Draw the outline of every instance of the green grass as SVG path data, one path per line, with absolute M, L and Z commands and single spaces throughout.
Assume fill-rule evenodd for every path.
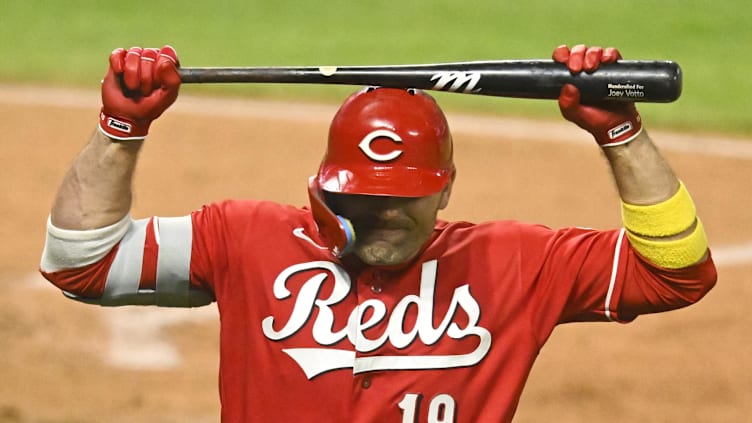
M 528 0 L 523 2 L 494 0 L 472 1 L 425 0 L 415 1 L 240 1 L 185 2 L 161 0 L 137 0 L 116 2 L 76 0 L 63 1 L 7 0 L 0 2 L 0 53 L 0 81 L 95 87 L 106 69 L 108 54 L 114 47 L 175 45 L 185 66 L 331 65 L 397 64 L 496 59 L 547 58 L 556 45 L 582 43 L 617 46 L 628 59 L 671 59 L 681 64 L 684 74 L 683 96 L 673 104 L 640 104 L 640 110 L 652 126 L 747 135 L 752 134 L 752 120 L 748 118 L 752 80 L 745 75 L 752 62 L 748 54 L 752 41 L 747 0 L 649 0 L 617 2 Z M 186 87 L 185 91 L 216 94 L 337 101 L 353 89 L 345 87 L 255 84 L 251 85 Z M 438 94 L 445 107 L 485 113 L 555 116 L 557 112 L 554 102 Z

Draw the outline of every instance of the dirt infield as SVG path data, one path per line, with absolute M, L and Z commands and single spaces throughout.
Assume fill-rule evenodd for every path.
M 3 180 L 0 232 L 0 342 L 0 422 L 216 422 L 220 411 L 217 390 L 218 328 L 216 309 L 180 310 L 133 308 L 102 309 L 69 301 L 35 274 L 44 239 L 44 225 L 55 189 L 69 163 L 94 129 L 99 101 L 95 92 L 0 86 Z M 643 316 L 631 324 L 581 324 L 560 327 L 541 353 L 519 408 L 517 422 L 743 422 L 752 416 L 752 314 L 745 309 L 752 292 L 752 202 L 748 183 L 752 173 L 752 141 L 730 140 L 717 136 L 655 133 L 653 137 L 693 194 L 719 264 L 719 284 L 705 299 L 693 307 L 657 316 Z M 227 197 L 265 198 L 298 205 L 306 204 L 305 180 L 318 164 L 329 119 L 337 106 L 273 103 L 195 98 L 186 89 L 172 110 L 157 122 L 143 151 L 137 177 L 134 216 L 186 214 L 202 204 Z M 604 161 L 582 131 L 557 121 L 532 122 L 460 115 L 447 110 L 455 138 L 458 175 L 452 201 L 442 218 L 478 221 L 497 218 L 514 218 L 558 227 L 571 225 L 607 228 L 620 225 L 617 199 Z

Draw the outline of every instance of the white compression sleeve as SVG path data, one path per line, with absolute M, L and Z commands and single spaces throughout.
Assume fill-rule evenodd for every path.
M 132 220 L 130 215 L 126 215 L 123 219 L 107 227 L 89 230 L 71 230 L 59 228 L 53 225 L 49 216 L 47 222 L 47 233 L 45 245 L 42 255 L 40 269 L 46 272 L 53 272 L 65 269 L 82 267 L 96 262 L 104 257 L 123 237 L 127 231 Z

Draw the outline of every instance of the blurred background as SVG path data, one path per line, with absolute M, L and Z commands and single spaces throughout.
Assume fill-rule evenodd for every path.
M 684 71 L 684 93 L 675 106 L 647 105 L 641 109 L 650 115 L 652 124 L 686 129 L 748 134 L 752 129 L 748 114 L 752 81 L 747 75 L 752 34 L 747 3 L 743 0 L 638 0 L 620 3 L 581 0 L 559 1 L 531 0 L 523 2 L 485 0 L 468 2 L 445 0 L 422 0 L 406 2 L 375 0 L 366 4 L 348 1 L 311 2 L 287 0 L 265 1 L 221 0 L 210 2 L 193 2 L 158 0 L 134 0 L 126 2 L 70 0 L 66 2 L 6 0 L 0 6 L 1 61 L 0 82 L 47 84 L 95 88 L 106 68 L 108 53 L 115 47 L 174 45 L 184 66 L 382 65 L 501 59 L 548 58 L 557 44 L 585 44 L 618 47 L 626 59 L 676 60 Z M 192 92 L 205 90 L 230 95 L 338 101 L 350 88 L 259 85 L 189 87 Z M 534 101 L 477 99 L 470 96 L 447 96 L 446 103 L 471 110 L 517 114 L 538 114 L 549 105 Z
M 693 194 L 711 240 L 718 244 L 719 284 L 699 305 L 665 315 L 642 317 L 632 325 L 575 325 L 558 328 L 539 358 L 521 402 L 517 421 L 706 422 L 742 422 L 752 416 L 752 316 L 746 311 L 752 285 L 752 201 L 747 194 L 752 156 L 752 78 L 748 77 L 752 31 L 748 1 L 638 0 L 628 2 L 556 1 L 321 1 L 82 1 L 3 0 L 0 4 L 0 174 L 4 180 L 0 195 L 0 313 L 0 422 L 219 422 L 219 400 L 217 392 L 218 326 L 215 306 L 191 310 L 87 307 L 65 299 L 35 273 L 44 240 L 44 223 L 57 185 L 72 159 L 94 129 L 99 105 L 99 87 L 112 48 L 175 46 L 184 66 L 293 66 L 410 64 L 502 59 L 547 59 L 558 44 L 616 46 L 627 59 L 674 60 L 683 68 L 683 94 L 675 103 L 639 105 L 646 124 Z M 205 202 L 236 195 L 305 204 L 304 180 L 317 166 L 331 113 L 353 87 L 271 84 L 185 85 L 175 106 L 154 126 L 137 174 L 135 216 L 184 214 Z M 562 121 L 555 102 L 434 93 L 453 123 L 459 176 L 446 218 L 476 220 L 505 217 L 537 221 L 551 226 L 572 225 L 603 227 L 620 224 L 616 196 L 598 151 L 580 131 Z

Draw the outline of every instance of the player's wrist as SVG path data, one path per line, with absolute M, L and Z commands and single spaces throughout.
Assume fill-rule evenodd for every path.
M 119 117 L 109 113 L 103 107 L 100 111 L 99 118 L 99 129 L 105 136 L 118 141 L 133 141 L 144 140 L 148 134 L 151 120 L 142 121 L 138 121 L 131 119 Z
M 627 144 L 635 140 L 643 132 L 643 128 L 641 118 L 636 112 L 633 116 L 625 116 L 623 120 L 619 120 L 617 124 L 613 125 L 609 125 L 602 128 L 598 128 L 592 132 L 593 136 L 600 147 L 605 148 L 614 147 Z

